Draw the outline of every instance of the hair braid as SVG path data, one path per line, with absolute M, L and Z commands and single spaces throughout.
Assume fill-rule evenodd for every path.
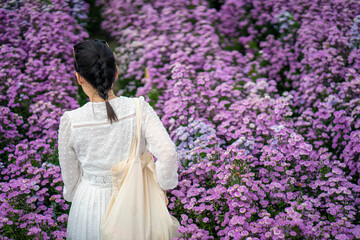
M 99 63 L 100 67 L 98 73 L 97 81 L 98 85 L 97 84 L 97 89 L 99 96 L 105 100 L 106 107 L 108 115 L 109 116 L 114 116 L 114 118 L 109 118 L 110 122 L 114 121 L 118 121 L 118 119 L 113 109 L 108 101 L 108 93 L 111 88 L 113 82 L 112 78 L 113 76 L 112 71 L 106 68 L 107 62 L 111 62 L 112 60 L 113 59 L 104 59 L 100 57 L 99 59 Z
M 111 79 L 109 79 L 107 74 L 105 74 L 106 70 L 106 59 L 99 58 L 99 59 L 96 65 L 99 70 L 97 71 L 95 76 L 96 82 L 96 88 L 100 97 L 107 101 L 108 98 L 108 91 L 110 90 L 112 83 Z

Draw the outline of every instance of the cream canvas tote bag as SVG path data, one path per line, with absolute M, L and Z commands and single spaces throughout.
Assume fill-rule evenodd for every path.
M 102 238 L 105 240 L 170 240 L 175 237 L 179 237 L 177 230 L 180 225 L 177 219 L 170 214 L 167 208 L 166 203 L 165 194 L 157 182 L 154 160 L 152 154 L 146 150 L 140 155 L 139 150 L 142 120 L 140 106 L 138 98 L 134 98 L 136 109 L 136 129 L 131 146 L 128 159 L 121 161 L 111 168 L 113 192 L 101 227 Z

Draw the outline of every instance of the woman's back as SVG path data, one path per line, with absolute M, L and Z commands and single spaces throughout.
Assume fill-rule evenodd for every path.
M 65 112 L 60 121 L 59 138 L 59 157 L 64 183 L 64 198 L 69 201 L 73 201 L 70 212 L 68 226 L 68 239 L 100 239 L 100 231 L 99 227 L 102 220 L 111 195 L 111 179 L 110 170 L 115 163 L 127 159 L 136 126 L 135 106 L 133 99 L 123 96 L 108 100 L 117 115 L 118 121 L 111 124 L 108 120 L 104 102 L 90 102 L 75 110 Z M 178 179 L 177 170 L 178 166 L 175 146 L 154 110 L 141 95 L 140 100 L 142 112 L 142 136 L 140 148 L 140 152 L 144 151 L 146 147 L 157 159 L 156 166 L 158 181 L 161 187 L 165 190 L 173 188 L 177 185 Z

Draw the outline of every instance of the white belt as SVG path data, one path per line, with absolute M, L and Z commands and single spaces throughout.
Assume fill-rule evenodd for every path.
M 101 174 L 103 175 L 91 174 L 89 173 L 84 171 L 83 174 L 82 179 L 91 184 L 97 186 L 107 187 L 111 187 L 112 185 L 112 177 L 109 172 L 109 174 Z

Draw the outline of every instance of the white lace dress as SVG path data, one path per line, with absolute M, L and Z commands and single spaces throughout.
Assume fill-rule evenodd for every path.
M 122 96 L 109 101 L 118 117 L 119 121 L 112 124 L 108 123 L 105 102 L 89 102 L 77 109 L 65 112 L 60 120 L 58 144 L 61 171 L 64 184 L 63 195 L 65 200 L 72 202 L 70 210 L 67 228 L 67 239 L 101 240 L 100 227 L 112 192 L 110 170 L 114 164 L 128 157 L 131 143 L 134 134 L 136 121 L 135 114 L 135 105 L 132 98 Z M 157 159 L 156 164 L 157 178 L 160 186 L 165 190 L 172 189 L 178 185 L 178 167 L 176 147 L 153 108 L 141 95 L 140 100 L 142 108 L 142 136 L 140 148 L 141 153 L 146 147 Z

